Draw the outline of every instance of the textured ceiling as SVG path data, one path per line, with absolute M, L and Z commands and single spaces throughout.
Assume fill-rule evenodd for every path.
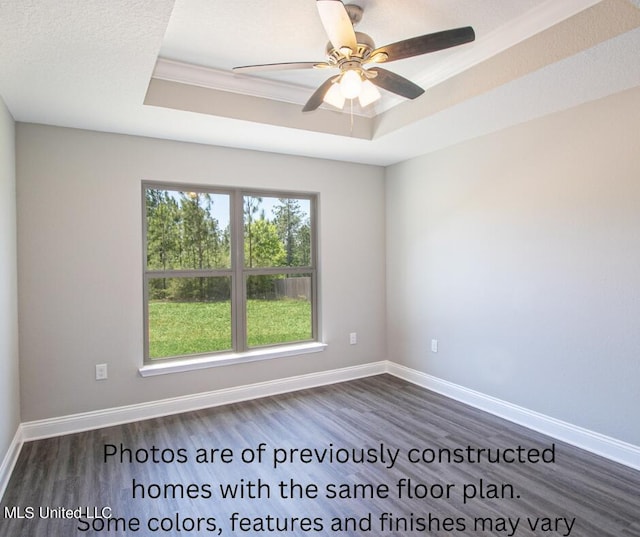
M 0 0 L 0 93 L 16 120 L 386 165 L 508 126 L 640 85 L 640 17 L 639 0 L 365 0 L 357 2 L 366 9 L 358 29 L 371 35 L 378 45 L 425 33 L 470 24 L 476 29 L 477 41 L 451 50 L 389 64 L 389 68 L 430 88 L 421 98 L 406 103 L 388 96 L 372 116 L 356 117 L 353 130 L 348 115 L 324 110 L 302 115 L 299 105 L 327 75 L 310 71 L 255 77 L 235 77 L 228 70 L 238 64 L 322 59 L 326 39 L 313 0 L 249 0 L 241 2 L 207 0 Z M 157 58 L 179 60 L 168 65 L 172 75 L 158 75 L 164 65 Z M 206 67 L 195 71 L 192 64 Z
M 247 2 L 213 2 L 206 0 L 177 0 L 160 52 L 162 57 L 224 70 L 240 65 L 298 61 L 321 61 L 325 59 L 325 48 L 328 41 L 313 1 L 274 0 Z M 352 0 L 365 9 L 363 19 L 355 29 L 370 35 L 379 46 L 416 36 L 457 27 L 472 25 L 479 36 L 486 36 L 515 18 L 520 17 L 545 2 L 541 0 L 414 0 Z M 407 59 L 393 64 L 393 71 L 413 79 L 437 62 L 457 52 L 454 48 L 418 58 Z M 310 87 L 320 84 L 327 76 L 327 72 L 317 71 L 262 72 L 261 77 L 288 81 Z

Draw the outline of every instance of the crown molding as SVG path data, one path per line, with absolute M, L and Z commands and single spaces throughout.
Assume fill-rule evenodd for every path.
M 246 95 L 273 99 L 294 104 L 304 104 L 309 97 L 309 89 L 303 86 L 233 73 L 228 71 L 162 58 L 158 58 L 152 77 L 164 80 Z
M 286 82 L 239 74 L 219 69 L 198 65 L 191 64 L 159 57 L 156 63 L 152 78 L 228 92 L 255 97 L 280 101 L 302 106 L 307 102 L 313 90 L 307 87 Z M 376 115 L 377 109 L 354 111 L 354 115 L 370 118 Z M 334 111 L 333 107 L 323 105 L 322 107 Z
M 461 49 L 414 78 L 414 82 L 426 89 L 437 85 L 545 30 L 601 2 L 602 0 L 547 0 L 534 8 L 485 36 L 481 36 L 470 46 Z M 158 57 L 153 78 L 267 99 L 285 102 L 303 106 L 309 97 L 311 88 L 290 83 L 235 73 L 227 71 Z M 386 92 L 379 102 L 365 110 L 354 111 L 354 115 L 371 118 L 396 106 L 405 100 L 400 97 Z M 335 110 L 331 107 L 322 105 L 324 109 Z

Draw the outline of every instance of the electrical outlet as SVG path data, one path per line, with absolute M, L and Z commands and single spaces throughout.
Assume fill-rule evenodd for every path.
M 352 332 L 349 336 L 349 341 L 351 345 L 353 345 L 357 344 L 357 334 L 356 332 Z
M 436 339 L 432 339 L 431 342 L 431 350 L 433 353 L 437 353 L 438 351 L 438 340 Z
M 96 364 L 95 369 L 95 376 L 96 380 L 104 380 L 108 379 L 108 373 L 107 364 Z

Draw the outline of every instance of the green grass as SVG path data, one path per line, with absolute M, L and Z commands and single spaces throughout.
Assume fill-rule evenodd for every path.
M 231 332 L 231 311 L 230 302 L 177 302 L 151 301 L 149 305 L 149 354 L 151 359 L 228 350 L 232 349 Z M 247 307 L 248 341 L 249 346 L 258 346 L 312 339 L 310 302 L 303 300 L 280 299 L 282 300 L 248 300 Z
M 250 347 L 312 339 L 311 312 L 310 302 L 305 300 L 285 299 L 279 300 L 248 300 L 247 307 L 247 319 L 248 343 Z

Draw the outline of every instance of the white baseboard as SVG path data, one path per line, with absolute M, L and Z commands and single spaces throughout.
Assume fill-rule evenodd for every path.
M 330 384 L 342 382 L 386 372 L 386 361 L 291 377 L 208 392 L 125 406 L 23 423 L 21 427 L 24 441 L 28 441 L 73 433 L 169 415 L 212 407 Z
M 332 370 L 174 398 L 54 418 L 22 423 L 0 468 L 0 494 L 4 491 L 20 451 L 23 442 L 89 430 L 238 402 L 387 373 L 487 412 L 633 468 L 640 470 L 640 447 L 579 427 L 409 368 L 389 361 L 383 361 L 363 365 Z
M 20 425 L 16 431 L 16 432 L 5 456 L 0 465 L 0 502 L 2 499 L 5 491 L 21 450 L 22 446 L 24 442 Z
M 392 362 L 387 362 L 387 373 L 407 381 L 469 405 L 541 433 L 635 469 L 640 470 L 640 446 L 633 445 L 607 436 L 545 415 L 484 394 Z

